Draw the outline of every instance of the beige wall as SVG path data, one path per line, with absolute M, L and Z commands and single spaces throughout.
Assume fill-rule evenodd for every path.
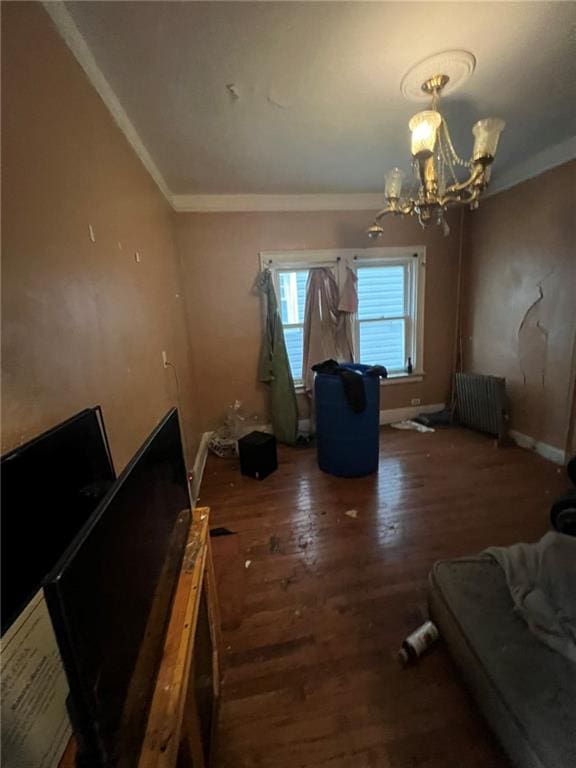
M 311 213 L 175 214 L 176 240 L 182 263 L 190 325 L 194 338 L 193 354 L 197 377 L 197 395 L 202 407 L 200 426 L 204 431 L 221 423 L 226 406 L 238 398 L 244 402 L 247 413 L 266 414 L 266 387 L 257 383 L 257 361 L 260 347 L 262 316 L 260 299 L 252 288 L 259 266 L 259 251 L 365 247 L 370 244 L 364 232 L 374 214 L 370 212 L 319 212 Z M 427 255 L 424 365 L 426 373 L 425 382 L 382 387 L 381 409 L 409 406 L 412 398 L 421 398 L 423 404 L 445 402 L 449 393 L 455 320 L 455 299 L 460 219 L 458 215 L 452 221 L 452 234 L 445 239 L 437 227 L 424 232 L 415 221 L 390 219 L 385 222 L 386 236 L 378 245 L 427 245 Z
M 571 368 L 576 328 L 576 162 L 571 162 L 483 201 L 479 210 L 467 217 L 467 245 L 464 256 L 465 266 L 463 316 L 464 361 L 466 369 L 475 372 L 505 376 L 511 403 L 511 427 L 536 439 L 564 449 L 570 409 L 571 389 Z
M 3 260 L 3 352 L 2 367 L 3 401 L 2 450 L 10 449 L 83 408 L 98 403 L 102 405 L 117 470 L 121 469 L 171 404 L 177 402 L 173 370 L 162 368 L 161 349 L 176 363 L 184 399 L 188 454 L 194 452 L 193 390 L 178 269 L 173 242 L 172 213 L 152 181 L 39 4 L 2 3 L 3 178 L 2 212 Z M 90 242 L 89 224 L 94 228 L 95 242 Z M 134 252 L 141 252 L 141 264 L 135 263 Z

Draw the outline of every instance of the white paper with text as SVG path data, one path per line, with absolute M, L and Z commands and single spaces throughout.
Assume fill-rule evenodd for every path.
M 56 768 L 71 734 L 71 728 L 66 708 L 68 686 L 44 596 L 40 590 L 1 639 L 2 668 L 0 673 L 2 706 L 2 728 L 1 739 L 3 768 Z

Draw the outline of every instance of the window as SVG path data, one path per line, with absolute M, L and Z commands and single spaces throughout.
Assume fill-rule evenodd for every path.
M 415 249 L 377 248 L 354 250 L 274 253 L 261 254 L 262 264 L 272 270 L 281 313 L 288 355 L 294 380 L 297 385 L 302 384 L 303 328 L 307 278 L 311 268 L 321 266 L 332 268 L 339 284 L 345 279 L 347 266 L 356 271 L 358 283 L 358 312 L 354 322 L 355 338 L 355 359 L 363 364 L 384 364 L 393 378 L 405 375 L 408 358 L 412 360 L 413 372 L 422 375 L 424 248 Z
M 370 365 L 384 364 L 391 373 L 397 373 L 405 370 L 408 356 L 412 357 L 410 346 L 407 342 L 407 330 L 410 324 L 407 265 L 384 265 L 380 264 L 372 266 L 362 266 L 357 269 L 358 287 L 357 346 L 357 356 L 362 363 Z
M 297 270 L 278 270 L 276 283 L 287 351 L 291 367 L 292 375 L 296 382 L 302 381 L 303 335 L 304 312 L 305 306 L 306 286 L 309 269 Z

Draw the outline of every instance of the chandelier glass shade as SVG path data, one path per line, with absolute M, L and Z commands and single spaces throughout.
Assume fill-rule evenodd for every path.
M 385 189 L 386 205 L 376 216 L 374 223 L 368 228 L 368 235 L 372 238 L 379 238 L 384 232 L 380 222 L 386 215 L 417 216 L 422 227 L 434 223 L 441 225 L 447 235 L 449 230 L 444 216 L 449 206 L 466 205 L 473 209 L 478 207 L 478 200 L 490 181 L 491 165 L 495 156 L 500 135 L 506 123 L 498 118 L 488 118 L 480 120 L 473 126 L 474 145 L 470 160 L 464 160 L 457 155 L 451 139 L 447 123 L 437 108 L 441 91 L 448 81 L 448 76 L 439 75 L 426 81 L 422 86 L 422 90 L 430 95 L 432 100 L 431 107 L 414 115 L 409 122 L 412 159 L 418 186 L 416 192 L 403 194 L 403 186 L 407 175 L 399 168 L 393 168 L 385 174 Z M 459 179 L 465 169 L 466 179 Z
M 418 113 L 412 117 L 409 123 L 409 128 L 412 134 L 411 148 L 412 152 L 412 156 L 416 159 L 425 159 L 431 157 L 434 153 L 437 140 L 437 136 L 442 120 L 440 113 L 432 110 L 427 110 Z

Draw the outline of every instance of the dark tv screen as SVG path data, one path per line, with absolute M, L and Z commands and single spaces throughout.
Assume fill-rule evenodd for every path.
M 164 418 L 132 460 L 47 580 L 45 592 L 70 687 L 69 709 L 84 765 L 125 767 L 137 765 L 172 602 L 190 522 L 190 503 L 177 412 L 174 408 Z
M 1 629 L 2 635 L 42 585 L 47 574 L 54 566 L 72 540 L 92 514 L 115 480 L 115 474 L 106 439 L 100 409 L 92 408 L 84 410 L 52 429 L 2 457 L 1 470 L 2 541 L 1 548 Z

